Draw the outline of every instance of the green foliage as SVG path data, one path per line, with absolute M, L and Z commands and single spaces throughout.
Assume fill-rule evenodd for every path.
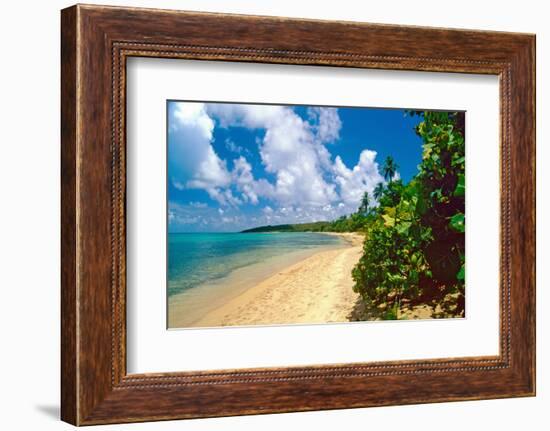
M 415 129 L 423 142 L 422 160 L 417 176 L 406 185 L 400 180 L 393 181 L 397 166 L 391 157 L 387 158 L 383 168 L 383 174 L 388 183 L 378 185 L 372 193 L 379 205 L 365 225 L 366 238 L 363 255 L 353 271 L 355 289 L 368 303 L 387 304 L 386 318 L 397 318 L 399 305 L 404 298 L 409 302 L 452 293 L 463 297 L 465 275 L 464 248 L 465 219 L 464 214 L 465 179 L 465 151 L 463 123 L 464 113 L 424 112 L 410 114 L 420 116 L 422 120 Z M 462 311 L 458 306 L 457 313 Z
M 362 199 L 358 212 L 362 214 L 368 214 L 369 210 L 370 200 L 368 192 L 365 191 L 363 195 Z
M 456 213 L 455 215 L 450 218 L 450 222 L 449 224 L 451 228 L 458 232 L 463 233 L 465 232 L 465 217 L 463 213 Z
M 398 167 L 393 158 L 394 157 L 388 156 L 385 161 L 382 169 L 383 175 L 386 180 L 387 181 L 391 183 L 397 171 Z
M 465 178 L 464 174 L 459 174 L 458 176 L 458 180 L 456 188 L 454 192 L 454 196 L 459 197 L 464 197 L 465 195 Z
M 464 263 L 461 267 L 461 268 L 457 274 L 457 279 L 463 282 L 465 279 L 465 267 Z
M 419 285 L 422 275 L 426 274 L 429 268 L 422 250 L 424 245 L 431 239 L 431 229 L 421 225 L 419 209 L 422 205 L 416 194 L 416 184 L 412 183 L 401 189 L 402 197 L 395 206 L 381 206 L 378 210 L 379 216 L 367 228 L 363 255 L 353 271 L 353 276 L 356 283 L 354 288 L 364 297 L 375 303 L 398 301 L 404 296 L 409 297 L 416 297 L 420 294 Z
M 381 200 L 379 199 L 383 196 L 385 187 L 383 182 L 381 182 L 377 184 L 373 192 L 373 195 L 376 200 Z
M 340 232 L 357 232 L 364 231 L 365 227 L 373 217 L 368 208 L 366 212 L 362 212 L 361 206 L 358 212 L 347 216 L 343 216 L 336 220 L 330 223 L 325 231 Z

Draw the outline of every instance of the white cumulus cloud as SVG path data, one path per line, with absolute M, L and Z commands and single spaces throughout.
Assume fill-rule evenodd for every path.
M 359 205 L 365 191 L 372 195 L 373 190 L 379 182 L 384 182 L 384 178 L 380 175 L 378 164 L 375 160 L 377 152 L 369 150 L 363 150 L 360 155 L 358 163 L 351 169 L 345 166 L 340 156 L 336 157 L 333 167 L 334 177 L 334 181 L 338 186 L 340 198 L 347 208 L 355 210 Z
M 339 139 L 339 134 L 342 124 L 336 108 L 318 107 L 309 107 L 307 113 L 314 123 L 314 127 L 313 127 L 320 142 L 325 143 L 330 143 Z
M 255 180 L 252 174 L 252 167 L 247 161 L 245 157 L 241 156 L 239 158 L 234 160 L 234 167 L 232 173 L 234 179 L 234 183 L 237 189 L 242 193 L 244 200 L 251 202 L 253 204 L 257 204 L 259 201 L 259 196 L 268 197 L 272 197 L 274 193 L 274 188 L 266 179 Z
M 260 143 L 260 155 L 266 172 L 274 174 L 276 178 L 273 188 L 263 187 L 265 193 L 282 205 L 290 205 L 298 203 L 315 206 L 322 206 L 336 199 L 334 185 L 327 182 L 324 176 L 324 169 L 327 165 L 330 155 L 317 139 L 316 132 L 308 122 L 304 120 L 289 107 L 279 106 L 228 104 L 208 104 L 206 109 L 223 127 L 236 126 L 246 127 L 252 129 L 265 129 L 265 134 Z
M 332 157 L 329 147 L 337 150 L 342 125 L 337 108 L 308 108 L 305 120 L 291 107 L 283 106 L 182 102 L 172 102 L 169 108 L 169 173 L 172 184 L 181 189 L 195 188 L 204 190 L 226 210 L 230 207 L 234 209 L 243 204 L 264 205 L 255 218 L 255 223 L 268 222 L 290 223 L 317 220 L 330 220 L 357 210 L 365 191 L 371 194 L 377 183 L 385 181 L 380 173 L 375 151 L 363 150 L 356 164 L 348 168 L 340 156 Z M 247 157 L 252 157 L 251 147 L 246 149 L 227 138 L 223 146 L 237 158 L 230 160 L 222 160 L 213 147 L 215 127 L 229 128 L 240 127 L 264 132 L 254 139 L 263 170 L 267 175 L 266 179 L 255 177 L 252 165 Z M 181 210 L 170 213 L 169 219 L 173 221 L 182 217 Z M 243 218 L 236 218 L 235 212 L 232 221 L 246 223 Z M 230 216 L 221 212 L 217 216 L 222 215 L 228 223 Z M 213 217 L 207 221 L 214 225 L 217 219 Z
M 174 185 L 179 188 L 198 188 L 206 190 L 212 198 L 222 203 L 235 200 L 230 193 L 222 192 L 221 189 L 228 187 L 231 180 L 231 176 L 227 169 L 226 162 L 218 157 L 211 144 L 213 138 L 214 122 L 206 112 L 204 104 L 200 103 L 172 103 L 170 107 L 169 116 L 169 147 L 168 151 L 169 169 L 169 174 Z

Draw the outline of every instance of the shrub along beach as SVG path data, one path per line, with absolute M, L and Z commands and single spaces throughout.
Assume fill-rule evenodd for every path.
M 271 235 L 299 233 L 321 233 L 338 236 L 340 241 L 317 248 L 307 248 L 285 260 L 267 259 L 263 267 L 253 265 L 236 270 L 222 280 L 225 285 L 237 285 L 219 302 L 219 291 L 212 295 L 209 307 L 201 308 L 180 293 L 169 297 L 169 327 L 341 322 L 372 320 L 463 317 L 465 312 L 465 164 L 464 113 L 432 112 L 408 112 L 419 119 L 415 131 L 422 141 L 422 159 L 416 175 L 406 183 L 396 177 L 397 165 L 391 156 L 387 156 L 382 171 L 386 182 L 380 182 L 371 194 L 365 192 L 360 206 L 356 212 L 332 221 L 266 226 L 245 230 L 241 234 Z
M 422 161 L 417 175 L 406 185 L 399 181 L 391 181 L 392 161 L 386 160 L 385 172 L 388 182 L 386 186 L 381 186 L 374 191 L 379 203 L 372 211 L 366 210 L 364 229 L 366 238 L 363 248 L 363 255 L 353 271 L 356 292 L 360 293 L 367 308 L 377 308 L 383 312 L 382 319 L 396 319 L 414 317 L 462 317 L 465 311 L 465 171 L 464 113 L 425 112 L 410 114 L 422 116 L 422 120 L 416 129 L 423 142 Z

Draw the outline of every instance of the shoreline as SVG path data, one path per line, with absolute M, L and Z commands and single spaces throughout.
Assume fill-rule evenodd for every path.
M 340 237 L 352 246 L 360 246 L 362 247 L 364 239 L 364 235 L 360 233 L 356 232 L 317 232 L 323 234 Z
M 253 268 L 247 267 L 236 270 L 227 277 L 217 283 L 212 283 L 212 287 L 185 294 L 179 294 L 169 298 L 169 329 L 187 328 L 312 323 L 345 322 L 350 321 L 350 317 L 359 295 L 354 292 L 351 271 L 362 254 L 363 235 L 358 233 L 346 233 L 318 232 L 340 237 L 347 243 L 341 246 L 323 248 L 312 253 L 307 251 L 292 253 L 270 263 L 264 268 L 260 266 Z M 226 291 L 220 299 L 220 288 Z

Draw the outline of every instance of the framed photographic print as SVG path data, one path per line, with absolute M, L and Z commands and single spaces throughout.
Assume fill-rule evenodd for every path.
M 535 394 L 535 36 L 520 34 L 80 5 L 62 10 L 62 420 L 80 425 L 526 396 Z

